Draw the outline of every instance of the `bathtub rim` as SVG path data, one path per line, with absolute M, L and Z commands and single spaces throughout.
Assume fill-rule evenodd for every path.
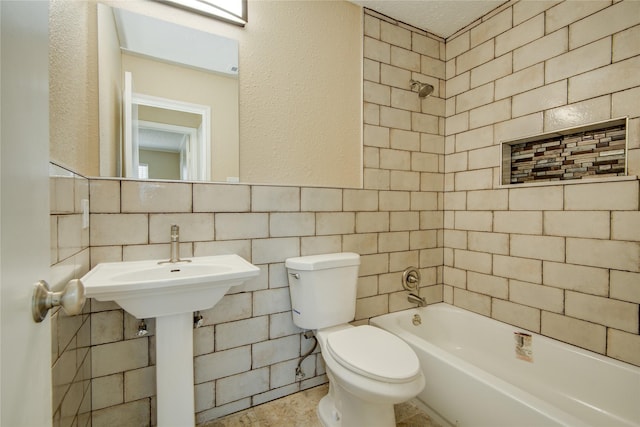
M 640 369 L 640 366 L 635 365 L 576 345 L 565 341 L 544 335 L 539 332 L 515 325 L 463 308 L 444 302 L 438 302 L 422 307 L 414 307 L 373 317 L 369 319 L 369 323 L 376 326 L 374 322 L 379 322 L 383 319 L 400 317 L 402 315 L 407 313 L 418 314 L 428 309 L 445 310 L 454 312 L 458 311 L 466 315 L 480 316 L 482 318 L 512 327 L 514 332 L 522 332 L 534 335 L 536 339 L 555 346 L 568 346 L 570 351 L 580 354 L 586 357 L 595 359 L 603 363 L 619 367 L 619 368 L 632 371 Z M 407 336 L 413 335 L 405 332 Z M 459 360 L 464 361 L 463 359 L 458 358 Z
M 397 318 L 404 317 L 409 320 L 415 314 L 421 314 L 428 310 L 443 310 L 451 312 L 460 312 L 464 315 L 479 316 L 489 321 L 493 321 L 511 328 L 516 332 L 520 331 L 534 335 L 537 340 L 542 340 L 547 344 L 577 353 L 582 356 L 631 372 L 637 375 L 637 371 L 640 367 L 558 340 L 518 326 L 509 324 L 472 311 L 443 302 L 439 302 L 425 307 L 418 307 L 376 316 L 370 319 L 370 324 L 396 334 L 414 347 L 425 346 L 425 350 L 453 369 L 461 369 L 474 379 L 501 393 L 505 389 L 514 399 L 537 412 L 542 412 L 548 417 L 561 424 L 575 426 L 588 426 L 585 421 L 561 406 L 555 406 L 542 398 L 537 396 L 534 391 L 527 390 L 502 378 L 497 374 L 479 367 L 451 352 L 416 335 L 397 323 Z M 626 423 L 635 426 L 633 417 L 629 418 L 620 418 L 614 413 L 602 410 L 603 412 Z M 445 418 L 426 402 L 421 402 L 440 418 Z

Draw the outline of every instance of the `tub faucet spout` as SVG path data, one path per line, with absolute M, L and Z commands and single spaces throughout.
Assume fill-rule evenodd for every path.
M 426 306 L 426 302 L 425 298 L 421 297 L 420 296 L 413 293 L 409 293 L 408 297 L 408 301 L 412 303 L 417 304 L 419 308 L 420 307 Z

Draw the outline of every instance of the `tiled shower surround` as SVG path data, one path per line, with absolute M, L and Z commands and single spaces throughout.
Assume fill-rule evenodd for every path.
M 628 175 L 640 175 L 640 73 L 640 1 L 606 1 L 562 2 L 522 1 L 508 3 L 446 40 L 446 127 L 444 193 L 444 301 L 454 305 L 640 366 L 639 306 L 640 302 L 640 234 L 639 185 L 638 179 L 610 178 L 590 183 L 532 184 L 500 187 L 500 142 L 621 117 L 629 116 Z
M 183 256 L 235 252 L 262 268 L 262 274 L 222 300 L 216 307 L 203 313 L 206 325 L 194 331 L 197 422 L 203 422 L 327 381 L 318 351 L 303 363 L 306 379 L 297 383 L 293 375 L 299 355 L 311 345 L 292 324 L 284 262 L 287 257 L 334 251 L 354 251 L 362 254 L 357 303 L 357 324 L 373 316 L 409 307 L 400 283 L 401 270 L 413 264 L 421 269 L 427 302 L 445 302 L 640 366 L 639 306 L 640 302 L 640 191 L 638 179 L 621 177 L 598 182 L 508 186 L 500 186 L 500 141 L 625 116 L 629 116 L 628 175 L 640 174 L 640 45 L 640 1 L 567 2 L 512 1 L 445 41 L 373 13 L 365 12 L 364 63 L 364 189 L 348 189 L 226 184 L 142 182 L 91 178 L 91 265 L 104 261 L 169 257 L 169 224 L 180 224 Z M 137 321 L 112 303 L 91 302 L 91 370 L 92 426 L 155 424 L 155 389 L 153 320 L 147 320 L 151 334 L 137 338 Z M 411 77 L 435 85 L 434 96 L 421 100 L 408 89 Z

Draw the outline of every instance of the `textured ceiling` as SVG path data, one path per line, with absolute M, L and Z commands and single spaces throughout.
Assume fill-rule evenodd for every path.
M 504 0 L 349 0 L 358 4 L 418 28 L 428 31 L 445 39 L 456 32 L 494 9 L 505 2 Z

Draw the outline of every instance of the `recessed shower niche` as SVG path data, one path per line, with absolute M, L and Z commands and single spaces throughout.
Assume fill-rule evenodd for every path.
M 605 121 L 502 142 L 501 147 L 502 158 L 501 167 L 501 185 L 524 184 L 551 181 L 563 181 L 623 176 L 627 175 L 627 117 Z

